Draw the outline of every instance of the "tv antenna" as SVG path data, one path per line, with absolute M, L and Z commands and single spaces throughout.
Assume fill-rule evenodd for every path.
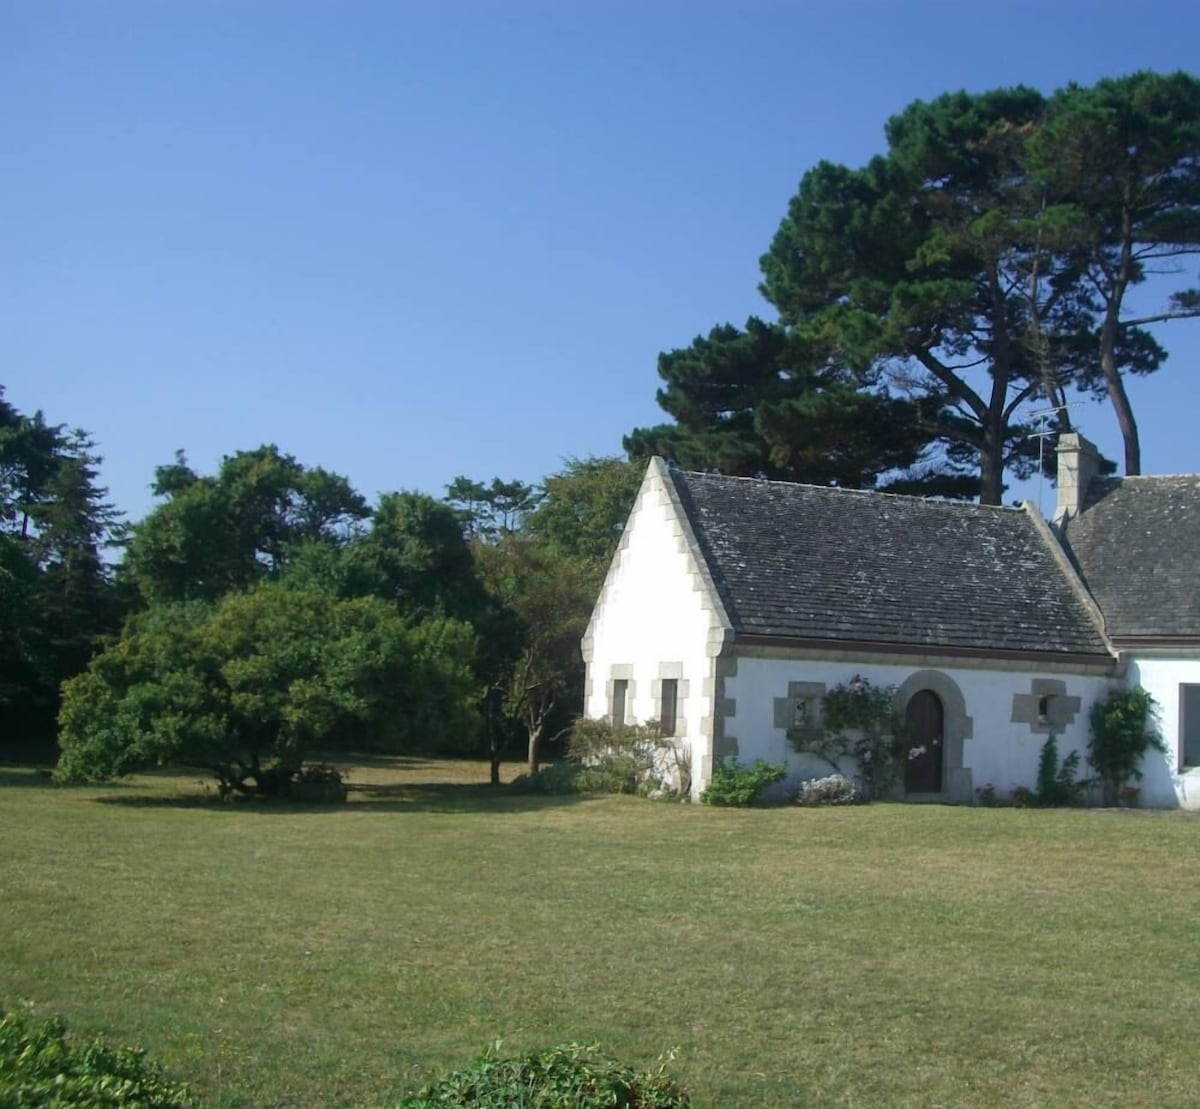
M 1039 515 L 1044 516 L 1042 504 L 1045 477 L 1044 462 L 1044 448 L 1047 439 L 1056 433 L 1047 426 L 1047 420 L 1053 414 L 1077 407 L 1082 407 L 1084 402 L 1073 402 L 1073 403 L 1043 408 L 1031 412 L 1030 416 L 1037 418 L 1039 430 L 1027 436 L 1039 438 L 1039 455 L 1038 470 L 1039 476 L 1038 499 L 1037 504 Z

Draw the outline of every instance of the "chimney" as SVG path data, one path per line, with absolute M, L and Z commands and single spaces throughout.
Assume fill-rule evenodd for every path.
M 1059 525 L 1081 513 L 1091 480 L 1100 473 L 1100 455 L 1095 445 L 1076 432 L 1068 432 L 1060 435 L 1057 448 L 1057 502 L 1052 522 Z

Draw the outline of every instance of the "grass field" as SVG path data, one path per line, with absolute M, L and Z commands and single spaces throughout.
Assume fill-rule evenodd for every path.
M 206 803 L 194 778 L 158 776 L 102 788 L 57 788 L 32 771 L 0 767 L 0 999 L 65 1016 L 74 1029 L 140 1043 L 215 1106 L 385 1105 L 441 1067 L 464 1064 L 497 1037 L 511 1050 L 599 1038 L 619 1057 L 643 1065 L 674 1048 L 672 1068 L 702 1105 L 1200 1105 L 1200 820 L 1180 814 L 978 809 L 890 805 L 828 810 L 716 810 L 619 798 L 532 798 L 489 789 L 483 765 L 380 759 L 354 768 L 350 803 L 334 809 Z

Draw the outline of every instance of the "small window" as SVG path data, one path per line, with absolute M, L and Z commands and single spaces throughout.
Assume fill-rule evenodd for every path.
M 798 696 L 793 699 L 792 727 L 798 729 L 804 728 L 814 723 L 815 712 L 814 707 L 814 698 L 807 696 Z
M 676 734 L 677 722 L 678 688 L 678 679 L 663 679 L 661 683 L 661 707 L 660 728 L 662 737 L 671 737 Z
M 623 726 L 626 718 L 626 703 L 629 683 L 627 679 L 615 679 L 612 684 L 612 694 L 611 719 L 614 726 Z
M 1037 713 L 1037 723 L 1043 725 L 1050 723 L 1052 696 L 1048 695 L 1043 695 L 1038 698 Z
M 1179 725 L 1180 745 L 1180 768 L 1200 767 L 1200 685 L 1189 684 L 1180 686 L 1180 721 Z

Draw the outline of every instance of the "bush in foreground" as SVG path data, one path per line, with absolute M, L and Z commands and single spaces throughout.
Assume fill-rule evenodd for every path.
M 808 779 L 802 782 L 796 798 L 797 805 L 805 806 L 817 806 L 851 804 L 856 800 L 856 789 L 853 782 L 841 774 L 834 774 L 821 778 Z
M 734 758 L 721 763 L 714 771 L 709 786 L 701 793 L 700 802 L 714 806 L 741 807 L 754 804 L 768 787 L 783 780 L 788 772 L 785 764 L 771 764 L 759 759 L 750 767 L 739 766 Z
M 137 1107 L 141 1109 L 174 1109 L 196 1105 L 186 1085 L 167 1080 L 158 1066 L 145 1060 L 142 1050 L 126 1047 L 112 1047 L 99 1038 L 87 1042 L 68 1038 L 63 1021 L 57 1018 L 38 1020 L 25 1013 L 0 1011 L 0 1107 L 39 1106 L 53 1107 L 84 1106 L 94 1109 L 113 1107 Z
M 512 1058 L 501 1058 L 496 1054 L 499 1044 L 485 1052 L 471 1068 L 449 1074 L 427 1085 L 401 1102 L 402 1109 L 446 1109 L 457 1106 L 474 1106 L 483 1109 L 522 1107 L 529 1109 L 590 1109 L 602 1107 L 628 1107 L 632 1109 L 686 1109 L 691 1103 L 688 1095 L 666 1072 L 665 1061 L 653 1070 L 639 1071 L 611 1059 L 599 1045 L 573 1043 Z
M 518 792 L 542 794 L 634 794 L 657 798 L 687 798 L 691 783 L 690 763 L 686 747 L 662 738 L 658 723 L 614 726 L 606 720 L 581 717 L 572 726 L 568 739 L 567 760 L 514 779 L 511 787 Z

